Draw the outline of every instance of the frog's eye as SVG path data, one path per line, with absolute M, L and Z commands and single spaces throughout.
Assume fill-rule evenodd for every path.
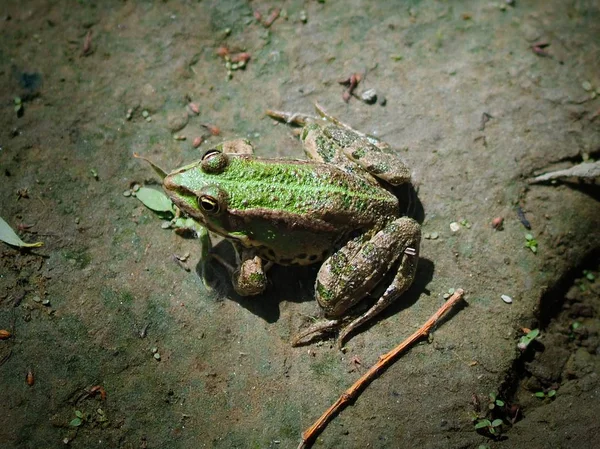
M 205 213 L 211 215 L 216 215 L 226 210 L 227 206 L 227 195 L 224 190 L 215 185 L 207 185 L 198 194 L 197 199 L 199 208 Z
M 223 172 L 228 163 L 228 159 L 227 155 L 218 150 L 213 148 L 206 151 L 201 160 L 201 168 L 203 172 L 208 173 L 214 174 Z
M 204 195 L 198 198 L 198 204 L 201 209 L 205 212 L 211 214 L 217 214 L 220 209 L 218 201 L 213 197 L 206 195 Z

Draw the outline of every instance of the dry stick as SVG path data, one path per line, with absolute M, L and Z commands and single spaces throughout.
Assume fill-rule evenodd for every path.
M 362 390 L 387 367 L 394 361 L 396 357 L 420 339 L 429 335 L 429 332 L 439 319 L 457 303 L 463 298 L 464 290 L 458 288 L 455 292 L 433 316 L 419 329 L 395 348 L 386 354 L 381 356 L 376 364 L 374 365 L 349 388 L 340 396 L 336 402 L 327 409 L 317 421 L 302 434 L 302 440 L 297 449 L 308 448 L 325 427 L 335 414 L 339 413 L 348 403 L 356 399 Z

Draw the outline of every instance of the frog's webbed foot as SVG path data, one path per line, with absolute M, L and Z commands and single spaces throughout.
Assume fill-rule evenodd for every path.
M 324 333 L 333 331 L 340 328 L 344 324 L 345 320 L 341 319 L 331 319 L 333 320 L 320 321 L 314 324 L 308 328 L 296 335 L 293 339 L 291 344 L 294 347 L 300 346 L 304 344 L 308 344 L 314 336 L 320 335 Z

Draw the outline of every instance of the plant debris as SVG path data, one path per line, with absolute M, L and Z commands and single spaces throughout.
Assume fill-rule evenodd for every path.
M 34 247 L 39 247 L 43 245 L 43 242 L 39 242 L 29 243 L 23 242 L 20 238 L 6 222 L 5 220 L 0 217 L 0 240 L 10 245 L 20 247 L 25 247 L 29 248 Z

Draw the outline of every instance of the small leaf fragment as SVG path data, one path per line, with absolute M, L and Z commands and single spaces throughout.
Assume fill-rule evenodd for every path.
M 486 427 L 491 426 L 491 422 L 490 421 L 486 419 L 487 420 L 482 420 L 476 423 L 475 425 L 475 429 L 480 429 Z
M 82 422 L 82 419 L 77 417 L 70 421 L 69 425 L 73 427 L 77 427 L 81 426 Z
M 173 212 L 173 205 L 170 199 L 163 193 L 157 190 L 145 187 L 141 187 L 136 194 L 136 196 L 145 206 L 154 211 L 159 212 Z
M 39 247 L 43 245 L 43 242 L 27 243 L 22 241 L 19 237 L 8 224 L 7 222 L 0 217 L 0 240 L 10 245 L 20 247 Z

